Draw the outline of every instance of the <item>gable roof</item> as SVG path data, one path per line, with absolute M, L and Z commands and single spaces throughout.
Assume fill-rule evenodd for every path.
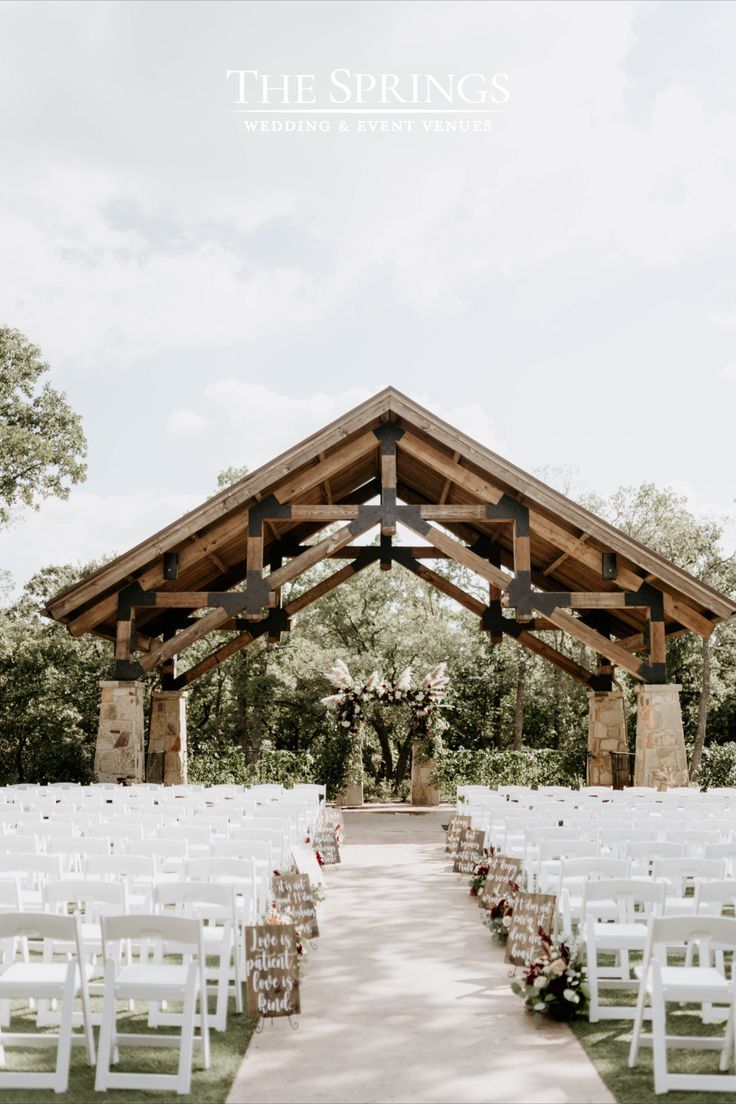
M 398 496 L 408 503 L 483 504 L 489 491 L 501 490 L 530 509 L 532 582 L 539 589 L 574 591 L 633 590 L 646 581 L 665 592 L 667 633 L 688 628 L 707 636 L 715 624 L 736 614 L 736 603 L 452 426 L 390 386 L 218 494 L 48 601 L 45 614 L 67 624 L 73 635 L 88 632 L 114 638 L 118 593 L 135 581 L 145 590 L 226 590 L 244 579 L 249 508 L 277 490 L 295 503 L 363 503 L 378 495 L 379 443 L 373 432 L 383 421 L 397 421 L 405 433 L 398 443 Z M 446 527 L 467 542 L 489 535 L 502 549 L 502 565 L 511 554 L 510 528 L 498 522 L 446 523 Z M 308 541 L 319 526 L 296 522 L 268 523 L 265 538 L 265 555 L 277 537 Z M 647 616 L 642 610 L 615 611 L 616 636 L 642 633 Z M 155 636 L 161 631 L 161 610 L 140 611 L 139 631 Z M 606 551 L 618 554 L 618 581 L 606 582 L 601 579 L 601 557 Z M 179 553 L 179 577 L 174 581 L 165 581 L 162 560 L 165 552 Z

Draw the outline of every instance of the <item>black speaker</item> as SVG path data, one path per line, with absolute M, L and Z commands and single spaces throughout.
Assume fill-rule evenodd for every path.
M 603 553 L 602 558 L 602 579 L 611 581 L 617 578 L 617 553 Z
M 179 572 L 179 556 L 177 552 L 165 552 L 163 558 L 163 571 L 164 579 L 169 580 L 177 580 Z

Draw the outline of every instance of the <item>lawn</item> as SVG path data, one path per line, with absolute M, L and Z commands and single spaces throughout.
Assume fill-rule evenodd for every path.
M 631 1020 L 605 1020 L 593 1025 L 584 1019 L 573 1023 L 572 1028 L 607 1086 L 622 1104 L 652 1104 L 663 1101 L 669 1104 L 715 1104 L 719 1101 L 733 1100 L 736 1094 L 729 1092 L 672 1092 L 656 1097 L 653 1088 L 652 1056 L 651 1047 L 640 1047 L 638 1066 L 630 1070 L 627 1065 L 632 1027 Z M 668 1066 L 671 1072 L 688 1073 L 718 1073 L 719 1051 L 668 1050 Z M 704 1025 L 694 1008 L 683 1007 L 668 1014 L 668 1032 L 672 1034 L 704 1035 L 723 1034 L 723 1025 Z M 634 1005 L 636 1000 L 633 994 L 608 991 L 603 995 L 607 1003 Z
M 68 1094 L 59 1096 L 51 1090 L 0 1090 L 0 1099 L 16 1104 L 36 1104 L 43 1101 L 71 1100 L 76 1104 L 108 1104 L 135 1104 L 139 1101 L 156 1101 L 160 1104 L 190 1099 L 200 1104 L 224 1104 L 256 1023 L 244 1015 L 238 1015 L 231 1011 L 226 1032 L 211 1032 L 211 1069 L 204 1071 L 194 1066 L 191 1095 L 184 1098 L 173 1092 L 120 1090 L 95 1093 L 94 1084 L 95 1070 L 86 1064 L 84 1047 L 73 1047 Z M 140 1073 L 175 1073 L 178 1061 L 178 1048 L 135 1049 L 121 1049 L 121 1061 L 116 1070 L 128 1070 Z M 30 1048 L 9 1048 L 6 1052 L 6 1070 L 42 1069 L 51 1072 L 55 1066 L 56 1048 Z M 147 1032 L 146 1015 L 141 1006 L 134 1014 L 119 1011 L 118 1022 L 120 1031 Z M 36 1031 L 34 1014 L 27 1011 L 13 1016 L 12 1031 Z M 162 1034 L 177 1033 L 177 1028 L 162 1029 Z

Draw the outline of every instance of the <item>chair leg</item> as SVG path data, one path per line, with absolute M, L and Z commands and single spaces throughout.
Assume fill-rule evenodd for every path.
M 107 961 L 105 971 L 105 982 L 102 1017 L 98 1045 L 97 1064 L 95 1082 L 95 1092 L 107 1091 L 116 1021 L 115 982 L 115 968 L 113 962 Z
M 654 1077 L 654 1088 L 655 1094 L 667 1093 L 668 1089 L 667 1062 L 667 1041 L 666 1008 L 658 966 L 655 961 L 652 971 L 652 1020 L 651 1024 Z
M 57 1051 L 57 1058 L 54 1079 L 54 1092 L 59 1093 L 65 1093 L 68 1089 L 74 1009 L 74 1001 L 76 993 L 77 966 L 76 962 L 69 962 L 67 966 L 67 973 L 63 991 L 62 1003 Z
M 202 1069 L 209 1069 L 211 1061 L 210 1050 L 210 1029 L 207 998 L 206 981 L 204 963 L 201 963 L 199 970 L 200 998 L 200 1031 L 202 1043 Z M 226 995 L 225 1012 L 225 1019 L 227 1015 L 227 984 L 225 990 Z
M 92 1025 L 92 1015 L 90 1006 L 89 989 L 85 969 L 86 963 L 80 963 L 80 980 L 82 1013 L 83 1029 L 84 1031 L 88 1065 L 95 1066 L 95 1050 L 94 1037 Z
M 217 973 L 216 1006 L 216 1011 L 212 1026 L 216 1031 L 225 1031 L 227 1026 L 227 1018 L 229 994 L 230 970 L 230 946 L 223 943 L 220 949 Z M 207 1000 L 205 991 L 204 999 Z
M 647 979 L 645 973 L 642 977 L 639 989 L 632 1033 L 632 1038 L 628 1061 L 628 1067 L 633 1068 L 637 1065 L 641 1034 L 643 1026 L 644 1017 L 647 993 L 646 985 Z
M 589 991 L 589 1009 L 588 1018 L 590 1023 L 596 1023 L 600 1021 L 599 1006 L 599 993 L 597 959 L 597 952 L 594 940 L 588 939 L 586 946 L 587 972 L 587 979 Z
M 189 968 L 181 1021 L 181 1032 L 177 1087 L 177 1094 L 184 1095 L 190 1093 L 191 1083 L 195 1014 L 198 983 L 198 967 L 192 963 Z

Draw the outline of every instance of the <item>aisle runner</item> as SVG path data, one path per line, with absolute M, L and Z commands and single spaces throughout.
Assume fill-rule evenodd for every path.
M 444 1104 L 448 1099 L 459 1104 L 541 1104 L 615 1104 L 570 1031 L 563 1025 L 534 1025 L 509 989 L 509 968 L 481 922 L 477 903 L 449 870 L 440 824 L 450 820 L 447 811 L 414 816 L 356 812 L 346 814 L 346 843 L 342 850 L 342 866 L 326 868 L 326 898 L 319 911 L 321 936 L 301 983 L 301 1012 L 298 1031 L 292 1031 L 286 1018 L 275 1020 L 253 1040 L 229 1099 L 233 1104 L 332 1104 L 349 1099 L 357 1104 Z

